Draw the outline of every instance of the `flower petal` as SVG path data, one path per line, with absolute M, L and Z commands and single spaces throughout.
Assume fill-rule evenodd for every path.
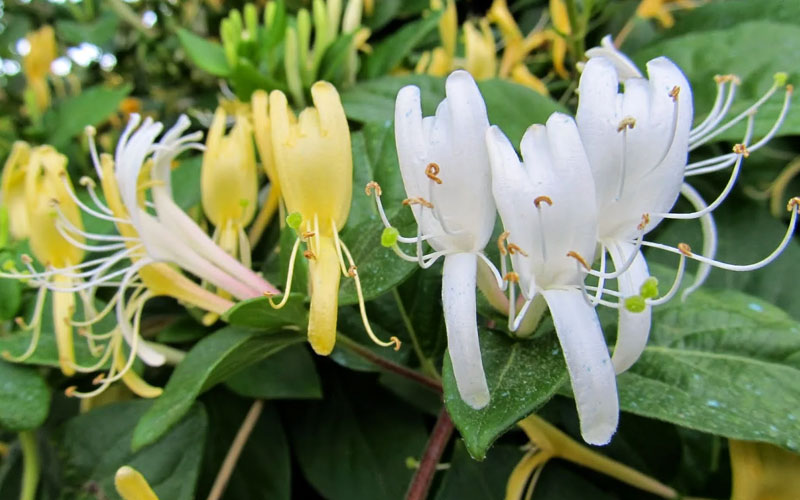
M 612 362 L 616 373 L 622 373 L 635 363 L 641 355 L 648 339 L 651 323 L 652 307 L 646 304 L 643 312 L 632 312 L 623 307 L 619 307 L 619 317 L 617 339 L 612 358 Z M 619 291 L 624 298 L 639 294 L 642 285 L 649 276 L 648 266 L 641 252 L 637 250 L 632 243 L 618 243 L 607 246 L 615 267 L 622 266 L 634 251 L 638 253 L 629 268 L 618 279 Z
M 582 436 L 587 443 L 598 445 L 608 444 L 618 425 L 619 409 L 615 375 L 596 312 L 585 300 L 581 291 L 576 289 L 544 290 L 543 294 L 548 304 L 570 375 L 571 383 L 577 406 Z
M 442 298 L 448 341 L 448 349 L 459 393 L 464 402 L 474 409 L 484 408 L 489 402 L 490 396 L 482 363 L 476 320 L 476 289 L 477 255 L 469 253 L 450 254 L 445 258 L 442 282 Z

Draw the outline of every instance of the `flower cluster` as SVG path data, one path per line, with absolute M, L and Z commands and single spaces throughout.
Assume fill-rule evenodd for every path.
M 606 39 L 601 47 L 590 50 L 579 84 L 579 103 L 575 118 L 555 112 L 544 125 L 532 124 L 520 142 L 522 161 L 499 127 L 490 126 L 481 94 L 471 76 L 465 71 L 454 71 L 447 80 L 446 95 L 433 117 L 422 118 L 418 88 L 408 86 L 398 93 L 395 111 L 395 130 L 399 162 L 410 206 L 420 229 L 415 237 L 400 236 L 387 219 L 376 188 L 376 200 L 389 237 L 383 242 L 403 258 L 426 268 L 443 256 L 442 298 L 453 370 L 462 400 L 477 410 L 491 402 L 482 363 L 476 323 L 476 276 L 483 265 L 490 270 L 496 295 L 506 291 L 509 329 L 522 337 L 533 332 L 545 307 L 549 310 L 563 351 L 579 413 L 583 438 L 591 444 L 606 444 L 616 430 L 619 412 L 614 375 L 630 368 L 643 352 L 650 329 L 652 307 L 668 301 L 679 291 L 688 258 L 701 263 L 693 283 L 684 292 L 684 298 L 703 282 L 711 267 L 741 271 L 759 268 L 774 260 L 790 241 L 797 221 L 797 198 L 788 203 L 792 215 L 785 238 L 769 256 L 755 264 L 737 265 L 715 261 L 716 231 L 711 212 L 724 201 L 735 183 L 744 159 L 772 138 L 785 117 L 792 89 L 779 74 L 773 87 L 746 111 L 726 121 L 738 81 L 734 76 L 717 77 L 719 95 L 709 116 L 695 128 L 691 87 L 680 69 L 664 56 L 647 63 L 647 77 Z M 644 239 L 663 219 L 700 219 L 706 241 L 699 255 L 683 242 L 675 248 Z M 665 250 L 679 256 L 678 272 L 669 291 L 660 296 L 656 279 L 651 276 L 641 247 Z M 743 120 L 747 123 L 743 140 L 729 153 L 688 164 L 688 153 Z M 688 176 L 730 168 L 731 179 L 717 199 L 708 205 L 685 180 Z M 785 88 L 785 103 L 771 130 L 762 139 L 752 141 L 754 117 L 760 106 L 780 89 Z M 610 357 L 596 311 L 598 304 L 619 310 L 616 347 Z M 501 257 L 499 270 L 483 252 L 492 234 L 496 211 L 505 228 L 498 240 Z M 681 194 L 696 210 L 690 214 L 670 212 Z M 416 255 L 408 255 L 398 244 L 416 245 Z M 422 251 L 425 242 L 434 250 L 429 254 Z

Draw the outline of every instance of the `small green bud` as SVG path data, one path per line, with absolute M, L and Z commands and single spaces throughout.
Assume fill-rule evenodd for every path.
M 645 299 L 652 299 L 656 298 L 659 294 L 658 287 L 658 281 L 655 277 L 649 276 L 642 285 L 640 289 L 640 295 Z
M 245 198 L 243 198 L 239 200 L 239 203 L 240 207 L 245 208 L 249 205 L 250 202 L 251 201 Z
M 392 227 L 388 227 L 383 230 L 381 237 L 381 245 L 384 247 L 389 248 L 395 245 L 399 236 L 399 232 L 396 228 Z
M 629 311 L 635 313 L 640 313 L 644 311 L 646 307 L 646 303 L 644 298 L 640 295 L 636 295 L 626 298 L 624 301 L 624 307 Z
M 244 7 L 243 11 L 244 13 L 244 21 L 248 38 L 248 40 L 252 40 L 254 41 L 258 39 L 258 18 L 256 6 L 251 3 L 247 3 Z
M 784 72 L 779 72 L 774 74 L 774 82 L 776 86 L 782 87 L 786 85 L 788 78 L 788 74 Z
M 296 230 L 298 229 L 303 221 L 302 215 L 298 212 L 293 212 L 286 217 L 286 222 L 289 227 Z

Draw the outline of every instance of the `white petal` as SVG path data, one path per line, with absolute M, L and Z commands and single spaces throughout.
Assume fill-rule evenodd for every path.
M 625 80 L 631 78 L 642 77 L 641 73 L 634 63 L 614 45 L 611 35 L 607 35 L 602 38 L 601 47 L 594 47 L 584 52 L 588 58 L 603 57 L 609 59 L 613 64 L 621 80 Z
M 548 304 L 569 371 L 579 417 L 582 437 L 588 444 L 603 445 L 609 442 L 618 425 L 619 409 L 615 375 L 596 312 L 585 300 L 580 290 L 545 290 L 543 294 Z
M 461 253 L 449 255 L 445 257 L 442 282 L 442 297 L 448 342 L 448 349 L 459 393 L 464 402 L 474 409 L 484 408 L 489 402 L 490 396 L 482 363 L 476 320 L 476 289 L 477 255 Z
M 619 307 L 619 317 L 617 339 L 612 358 L 612 362 L 616 373 L 622 373 L 632 366 L 642 354 L 647 342 L 651 325 L 652 306 L 646 305 L 644 311 L 636 313 L 629 311 L 624 307 Z M 632 252 L 636 251 L 637 255 L 629 268 L 618 278 L 619 290 L 624 298 L 639 294 L 642 285 L 649 276 L 649 272 L 647 264 L 642 253 L 629 243 L 619 243 L 607 246 L 615 266 L 621 266 L 626 262 Z

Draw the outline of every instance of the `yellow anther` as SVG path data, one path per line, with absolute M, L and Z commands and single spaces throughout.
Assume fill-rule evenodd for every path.
M 503 280 L 509 282 L 518 283 L 519 281 L 519 276 L 516 272 L 512 271 L 508 272 L 504 277 L 503 275 Z
M 88 187 L 93 188 L 97 185 L 96 184 L 94 180 L 87 176 L 82 176 L 79 180 L 79 184 L 84 187 Z
M 64 390 L 64 394 L 68 397 L 74 397 L 77 390 L 77 386 L 69 386 Z
M 750 154 L 750 153 L 745 144 L 739 143 L 740 144 L 735 144 L 733 148 L 733 152 L 737 154 L 741 154 L 744 158 L 748 158 Z
M 567 256 L 576 259 L 588 272 L 591 268 L 587 262 L 584 257 L 577 252 L 573 251 L 569 251 L 566 255 Z
M 261 293 L 264 297 L 269 298 L 275 296 L 276 294 L 272 292 L 268 291 L 265 291 Z
M 677 247 L 680 252 L 684 255 L 691 258 L 692 254 L 693 256 L 691 248 L 688 244 L 684 243 L 679 243 Z
M 33 261 L 31 257 L 27 254 L 22 254 L 20 258 L 21 261 L 25 264 L 31 264 Z
M 92 384 L 95 385 L 99 385 L 103 382 L 105 378 L 105 374 L 104 373 L 100 373 L 92 380 Z
M 357 274 L 357 266 L 353 264 L 354 265 L 350 265 L 350 266 L 347 273 L 349 277 L 354 278 Z
M 395 336 L 391 336 L 389 342 L 394 345 L 393 349 L 396 351 L 400 351 L 398 350 L 400 349 L 402 344 L 400 340 Z
M 641 221 L 637 227 L 638 230 L 643 231 L 647 226 L 650 222 L 650 217 L 648 213 L 644 213 L 642 216 Z
M 307 259 L 312 260 L 316 259 L 316 257 L 314 253 L 310 250 L 306 250 L 303 252 L 303 256 Z
M 430 162 L 427 166 L 425 170 L 426 176 L 438 184 L 442 184 L 442 180 L 438 176 L 440 169 L 439 165 L 434 162 Z
M 620 121 L 617 128 L 617 132 L 621 132 L 627 128 L 632 130 L 635 126 L 636 122 L 635 117 L 627 116 Z
M 505 242 L 510 234 L 509 230 L 501 233 L 497 240 L 497 244 L 500 254 L 504 256 L 508 254 L 505 244 Z
M 365 192 L 367 196 L 371 196 L 373 189 L 377 196 L 381 196 L 382 195 L 382 191 L 380 185 L 375 181 L 371 181 L 366 184 L 365 188 Z
M 727 83 L 728 82 L 732 82 L 738 86 L 741 82 L 740 78 L 733 74 L 728 74 L 726 75 L 717 75 L 713 78 L 717 84 Z
M 674 86 L 671 90 L 668 95 L 672 98 L 673 102 L 677 102 L 680 91 L 680 87 L 678 86 Z
M 539 208 L 542 202 L 547 203 L 548 207 L 553 205 L 552 199 L 548 196 L 542 195 L 543 196 L 539 196 L 534 199 L 534 204 L 536 208 Z
M 412 198 L 408 198 L 402 201 L 402 205 L 408 206 L 418 204 L 431 209 L 433 208 L 433 204 L 421 197 L 416 197 Z
M 15 323 L 16 323 L 20 328 L 25 329 L 26 324 L 24 320 L 21 316 L 18 316 L 14 318 Z
M 508 243 L 508 250 L 509 254 L 514 255 L 515 253 L 519 253 L 526 257 L 529 255 L 524 251 L 517 245 L 513 243 Z
M 306 231 L 301 234 L 301 235 L 303 239 L 307 239 L 312 237 L 315 236 L 316 233 L 312 231 Z
M 791 211 L 797 207 L 799 212 L 800 210 L 800 197 L 792 197 L 787 204 L 787 211 Z
M 94 126 L 88 125 L 90 126 L 86 126 L 84 130 L 86 135 L 89 136 L 95 136 L 96 134 L 96 129 Z
M 791 84 L 787 84 L 786 87 L 786 92 L 790 94 L 793 93 L 794 86 Z

